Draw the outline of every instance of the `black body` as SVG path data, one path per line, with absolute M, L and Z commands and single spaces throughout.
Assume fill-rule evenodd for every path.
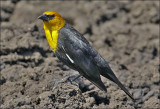
M 134 100 L 134 99 L 128 91 L 121 83 L 117 78 L 111 69 L 108 64 L 104 59 L 89 43 L 82 35 L 71 26 L 69 24 L 65 24 L 65 26 L 59 30 L 58 45 L 57 49 L 55 53 L 55 54 L 60 60 L 71 68 L 78 71 L 80 74 L 93 83 L 99 88 L 102 90 L 106 91 L 106 87 L 105 86 L 101 80 L 100 75 L 101 75 L 107 78 L 117 84 L 128 96 Z

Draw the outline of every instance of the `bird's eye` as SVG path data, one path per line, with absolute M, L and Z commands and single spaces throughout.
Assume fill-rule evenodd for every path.
M 54 15 L 46 15 L 46 18 L 47 16 L 49 20 L 51 20 L 56 16 Z

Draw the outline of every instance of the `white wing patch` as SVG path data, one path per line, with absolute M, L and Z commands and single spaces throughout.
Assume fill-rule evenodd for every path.
M 75 63 L 74 62 L 67 53 L 66 55 L 71 62 L 71 63 Z
M 70 61 L 71 63 L 75 63 L 74 62 L 70 57 L 68 54 L 66 54 L 65 54 Z M 63 50 L 64 49 L 65 53 L 66 53 L 65 49 L 64 48 L 62 45 Z

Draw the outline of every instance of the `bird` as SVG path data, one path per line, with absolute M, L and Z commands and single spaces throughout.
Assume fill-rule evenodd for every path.
M 49 45 L 53 51 L 56 57 L 65 64 L 72 69 L 78 71 L 80 75 L 84 77 L 96 86 L 101 90 L 107 92 L 106 88 L 104 84 L 101 79 L 100 75 L 110 80 L 118 85 L 133 101 L 134 99 L 127 89 L 124 86 L 118 79 L 114 73 L 105 59 L 96 51 L 82 34 L 81 34 L 73 27 L 68 23 L 66 21 L 60 14 L 54 11 L 46 11 L 41 15 L 37 18 L 42 20 L 43 22 L 43 27 L 45 32 L 46 38 L 48 41 Z

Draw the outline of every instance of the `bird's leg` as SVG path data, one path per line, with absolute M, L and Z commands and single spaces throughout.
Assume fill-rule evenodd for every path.
M 72 82 L 79 78 L 81 75 L 79 74 L 75 76 L 71 81 Z
M 67 81 L 68 81 L 72 84 L 73 84 L 73 80 L 74 81 L 80 77 L 80 74 L 75 74 L 67 76 L 60 80 L 55 82 L 54 87 L 51 89 L 54 90 L 56 88 L 59 83 L 63 83 Z M 79 84 L 75 82 L 74 86 L 75 85 L 79 87 Z M 70 78 L 74 78 L 72 79 L 70 81 Z
M 79 74 L 75 76 L 74 74 L 73 80 L 72 78 L 70 81 L 70 82 L 72 85 L 74 80 L 75 84 L 73 85 L 77 85 L 75 86 L 79 87 L 79 82 L 78 84 L 75 80 L 79 78 L 81 75 Z

